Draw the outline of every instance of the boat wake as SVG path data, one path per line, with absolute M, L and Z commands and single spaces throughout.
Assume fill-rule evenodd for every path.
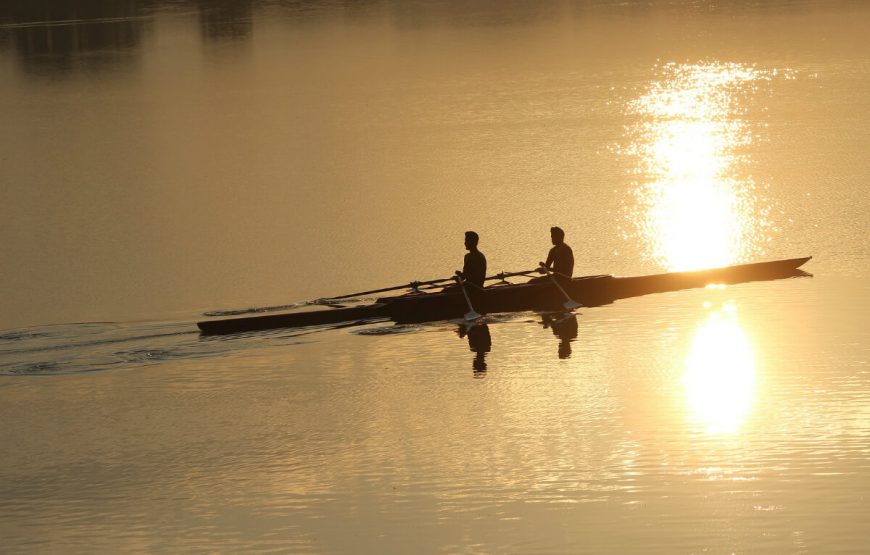
M 111 369 L 144 363 L 196 355 L 196 350 L 192 346 L 197 334 L 191 331 L 187 323 L 158 324 L 152 323 L 119 324 L 115 323 L 80 323 L 7 331 L 0 334 L 0 375 L 53 375 L 88 372 Z
M 333 330 L 363 326 L 373 323 L 369 321 L 358 321 L 290 329 L 279 329 L 218 336 L 202 336 L 190 320 L 174 322 L 83 323 L 0 331 L 0 376 L 54 376 L 144 367 L 169 362 L 181 362 L 240 353 L 248 349 L 277 348 L 311 342 L 308 336 Z
M 431 328 L 432 326 L 425 326 L 418 324 L 390 324 L 385 326 L 364 328 L 352 331 L 353 335 L 368 336 L 381 336 L 407 334 L 421 332 L 427 327 Z

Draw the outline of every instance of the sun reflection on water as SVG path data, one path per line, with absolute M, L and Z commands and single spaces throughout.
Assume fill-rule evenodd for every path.
M 722 310 L 714 312 L 699 327 L 694 336 L 690 350 L 685 360 L 686 369 L 683 378 L 687 399 L 693 420 L 703 425 L 708 434 L 731 434 L 737 431 L 749 412 L 756 393 L 756 370 L 754 357 L 750 343 L 738 320 L 735 306 L 730 303 L 724 305 Z
M 746 160 L 738 150 L 752 142 L 752 131 L 741 117 L 741 100 L 763 80 L 768 80 L 772 74 L 739 64 L 709 63 L 691 65 L 669 64 L 662 67 L 660 78 L 650 84 L 643 95 L 630 104 L 630 109 L 642 121 L 632 132 L 634 143 L 629 152 L 638 158 L 637 205 L 629 216 L 653 257 L 662 267 L 672 271 L 724 266 L 758 253 L 768 226 L 763 208 L 756 197 L 754 184 L 742 167 Z

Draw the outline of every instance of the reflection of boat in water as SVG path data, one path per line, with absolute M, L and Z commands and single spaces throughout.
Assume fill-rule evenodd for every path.
M 383 318 L 406 323 L 460 318 L 469 310 L 461 291 L 454 289 L 447 292 L 425 293 L 414 293 L 378 299 L 376 303 L 370 305 L 209 320 L 199 322 L 198 327 L 206 334 L 224 334 L 287 327 L 296 327 Z M 806 257 L 696 271 L 676 272 L 634 277 L 618 277 L 607 275 L 577 277 L 563 283 L 566 292 L 575 300 L 588 307 L 604 305 L 620 299 L 656 293 L 703 287 L 712 284 L 732 284 L 810 275 L 797 269 L 811 258 Z M 564 297 L 551 281 L 536 281 L 522 284 L 497 284 L 481 289 L 468 288 L 476 311 L 483 314 L 505 312 L 538 311 L 557 311 L 563 309 Z

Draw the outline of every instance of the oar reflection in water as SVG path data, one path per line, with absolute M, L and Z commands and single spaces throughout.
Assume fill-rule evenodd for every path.
M 578 334 L 578 323 L 576 315 L 572 313 L 557 313 L 555 314 L 543 314 L 541 323 L 545 329 L 550 328 L 555 336 L 559 337 L 558 355 L 559 359 L 566 359 L 570 357 L 572 352 L 571 346 L 571 342 L 577 338 Z
M 484 377 L 487 369 L 487 364 L 485 359 L 486 353 L 491 352 L 491 337 L 489 328 L 486 323 L 480 323 L 469 326 L 466 324 L 459 324 L 457 332 L 460 338 L 467 337 L 470 350 L 475 353 L 472 365 L 474 376 L 480 378 Z

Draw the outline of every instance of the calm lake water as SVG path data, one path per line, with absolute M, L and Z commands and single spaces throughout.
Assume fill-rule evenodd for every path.
M 0 3 L 0 456 L 0 552 L 263 551 L 313 553 L 866 553 L 870 487 L 870 177 L 870 4 L 856 1 L 538 2 L 46 1 Z M 206 311 L 269 306 L 451 274 L 462 263 L 464 230 L 478 230 L 491 272 L 529 269 L 547 254 L 551 225 L 563 226 L 577 258 L 575 273 L 632 275 L 810 255 L 814 277 L 669 293 L 580 310 L 575 331 L 557 334 L 535 313 L 489 316 L 489 352 L 477 352 L 458 322 L 303 329 L 203 338 L 194 325 Z

